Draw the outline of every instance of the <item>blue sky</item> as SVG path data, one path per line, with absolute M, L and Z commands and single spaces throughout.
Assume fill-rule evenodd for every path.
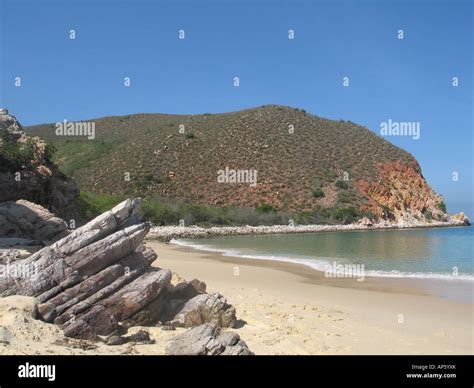
M 421 138 L 389 137 L 389 141 L 411 152 L 419 161 L 425 176 L 436 191 L 444 195 L 450 212 L 463 210 L 472 216 L 473 140 L 472 90 L 473 14 L 471 0 L 413 1 L 184 1 L 68 1 L 0 0 L 0 106 L 7 107 L 24 125 L 144 112 L 183 113 L 225 112 L 267 104 L 291 105 L 326 118 L 351 120 L 379 133 L 380 123 L 388 120 L 421 122 Z M 123 87 L 123 78 L 131 77 L 131 88 Z M 180 28 L 187 34 L 184 40 L 177 39 Z M 295 39 L 288 40 L 288 29 L 295 30 Z M 452 87 L 452 77 L 459 77 L 459 87 Z M 234 76 L 240 77 L 240 87 L 233 87 Z M 76 40 L 69 39 L 70 29 L 76 30 Z M 349 76 L 349 87 L 343 87 L 342 79 Z M 397 39 L 397 32 L 404 30 L 404 40 Z M 21 76 L 21 87 L 15 87 L 14 80 Z M 452 172 L 459 172 L 459 181 L 453 181 Z

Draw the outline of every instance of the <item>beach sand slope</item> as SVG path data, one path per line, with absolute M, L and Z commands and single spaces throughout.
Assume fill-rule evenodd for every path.
M 318 272 L 297 264 L 260 260 L 243 259 L 235 257 L 225 257 L 218 253 L 198 251 L 169 244 L 152 242 L 147 244 L 155 249 L 158 255 L 155 265 L 173 270 L 188 279 L 197 278 L 207 283 L 209 292 L 219 291 L 236 307 L 239 320 L 237 331 L 255 354 L 473 354 L 473 305 L 420 294 L 416 288 L 410 290 L 404 282 L 396 279 L 367 279 L 363 282 L 358 282 L 354 279 L 327 279 Z M 347 287 L 347 281 L 351 281 L 355 288 Z M 391 287 L 380 287 L 385 281 Z

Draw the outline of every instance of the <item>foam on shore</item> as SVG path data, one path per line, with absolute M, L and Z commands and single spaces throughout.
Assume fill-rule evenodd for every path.
M 252 259 L 289 262 L 304 265 L 314 270 L 322 272 L 326 272 L 331 263 L 337 259 L 334 258 L 307 257 L 297 256 L 283 256 L 273 255 L 247 254 L 235 249 L 220 249 L 204 244 L 199 244 L 199 240 L 192 241 L 176 239 L 172 239 L 169 243 L 204 251 L 221 253 L 224 256 L 236 257 Z M 420 272 L 384 271 L 372 270 L 365 270 L 363 276 L 401 278 L 433 279 L 447 281 L 451 281 L 474 282 L 474 276 L 470 275 L 462 274 L 455 276 L 450 273 Z

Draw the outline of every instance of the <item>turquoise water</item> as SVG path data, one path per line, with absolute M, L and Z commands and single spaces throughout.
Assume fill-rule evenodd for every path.
M 332 232 L 301 234 L 246 236 L 235 236 L 199 239 L 190 239 L 172 240 L 176 244 L 189 246 L 204 250 L 221 252 L 225 255 L 261 259 L 280 260 L 301 263 L 318 270 L 325 271 L 335 262 L 339 264 L 355 264 L 364 265 L 365 276 L 378 276 L 420 278 L 428 278 L 474 282 L 473 227 L 460 227 L 458 228 L 444 228 L 366 231 Z

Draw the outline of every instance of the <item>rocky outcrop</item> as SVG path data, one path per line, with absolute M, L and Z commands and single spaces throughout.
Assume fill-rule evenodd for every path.
M 229 332 L 223 331 L 217 326 L 211 323 L 207 323 L 193 328 L 182 334 L 178 335 L 171 340 L 165 352 L 170 355 L 250 355 L 254 354 L 249 349 L 245 342 L 241 340 L 239 335 L 234 332 Z
M 41 205 L 63 218 L 75 218 L 75 202 L 80 194 L 75 182 L 61 173 L 57 167 L 51 160 L 52 147 L 38 137 L 30 137 L 25 134 L 21 125 L 15 117 L 9 114 L 7 109 L 0 109 L 0 203 L 6 201 L 15 201 L 19 199 L 25 199 Z
M 358 220 L 356 224 L 360 226 L 367 227 L 372 227 L 374 223 L 374 222 L 367 217 L 362 217 L 362 218 Z
M 92 340 L 97 340 L 104 336 L 109 337 L 105 342 L 116 345 L 135 339 L 121 336 L 130 326 L 162 325 L 167 328 L 182 327 L 192 327 L 210 323 L 215 327 L 231 327 L 236 319 L 235 310 L 220 293 L 206 294 L 206 284 L 196 279 L 188 282 L 172 274 L 170 270 L 150 266 L 157 257 L 154 251 L 144 247 L 143 241 L 150 227 L 147 223 L 140 223 L 138 216 L 138 200 L 131 199 L 124 202 L 50 245 L 25 258 L 18 251 L 12 250 L 0 257 L 0 296 L 22 295 L 35 297 L 38 303 L 37 312 L 40 319 L 60 326 L 67 337 Z M 240 350 L 233 349 L 234 354 L 241 354 Z
M 4 108 L 0 108 L 0 130 L 4 130 L 9 132 L 13 135 L 17 135 L 19 136 L 23 133 L 23 129 L 21 125 L 18 121 L 15 116 L 10 115 L 8 109 Z
M 18 260 L 9 266 L 7 276 L 0 277 L 0 292 L 2 296 L 17 295 L 35 296 L 39 302 L 38 311 L 43 320 L 60 324 L 67 336 L 94 339 L 98 335 L 107 335 L 116 332 L 120 321 L 129 318 L 166 289 L 171 278 L 170 270 L 155 270 L 150 267 L 157 255 L 151 250 L 144 248 L 142 242 L 149 228 L 148 224 L 138 223 L 137 214 L 137 200 L 127 200 L 110 211 L 103 214 L 65 237 L 22 260 Z
M 233 327 L 236 320 L 236 312 L 234 307 L 228 304 L 226 299 L 220 293 L 206 294 L 205 293 L 196 296 L 186 301 L 185 299 L 171 299 L 167 309 L 162 316 L 166 324 L 178 327 L 192 327 L 201 325 L 205 323 L 213 323 L 220 327 Z
M 361 180 L 356 181 L 356 188 L 367 198 L 367 204 L 363 209 L 382 219 L 386 219 L 403 224 L 413 224 L 420 220 L 427 221 L 433 219 L 446 222 L 450 221 L 450 217 L 446 212 L 443 197 L 436 194 L 428 184 L 422 174 L 421 169 L 417 162 L 404 163 L 400 161 L 380 163 L 375 163 L 378 173 L 378 180 L 373 182 Z
M 0 239 L 11 238 L 22 239 L 23 245 L 48 245 L 67 235 L 69 231 L 66 223 L 41 206 L 25 200 L 17 200 L 0 203 Z
M 19 260 L 24 259 L 30 255 L 30 252 L 26 251 L 27 250 L 11 249 L 0 249 L 0 265 L 7 265 L 14 262 Z
M 451 218 L 453 221 L 467 226 L 470 225 L 470 221 L 468 217 L 462 212 L 459 213 L 454 215 Z
M 455 216 L 451 216 L 446 214 L 443 221 L 439 221 L 434 219 L 428 222 L 425 218 L 416 218 L 412 216 L 407 220 L 407 212 L 403 218 L 401 217 L 397 222 L 385 220 L 381 220 L 373 222 L 365 216 L 355 223 L 342 225 L 283 225 L 261 226 L 238 226 L 210 227 L 188 226 L 162 226 L 152 227 L 146 239 L 164 241 L 170 241 L 174 239 L 182 239 L 193 238 L 226 236 L 247 235 L 291 234 L 361 230 L 374 229 L 386 229 L 436 227 L 461 226 L 469 225 L 469 219 L 462 213 Z

